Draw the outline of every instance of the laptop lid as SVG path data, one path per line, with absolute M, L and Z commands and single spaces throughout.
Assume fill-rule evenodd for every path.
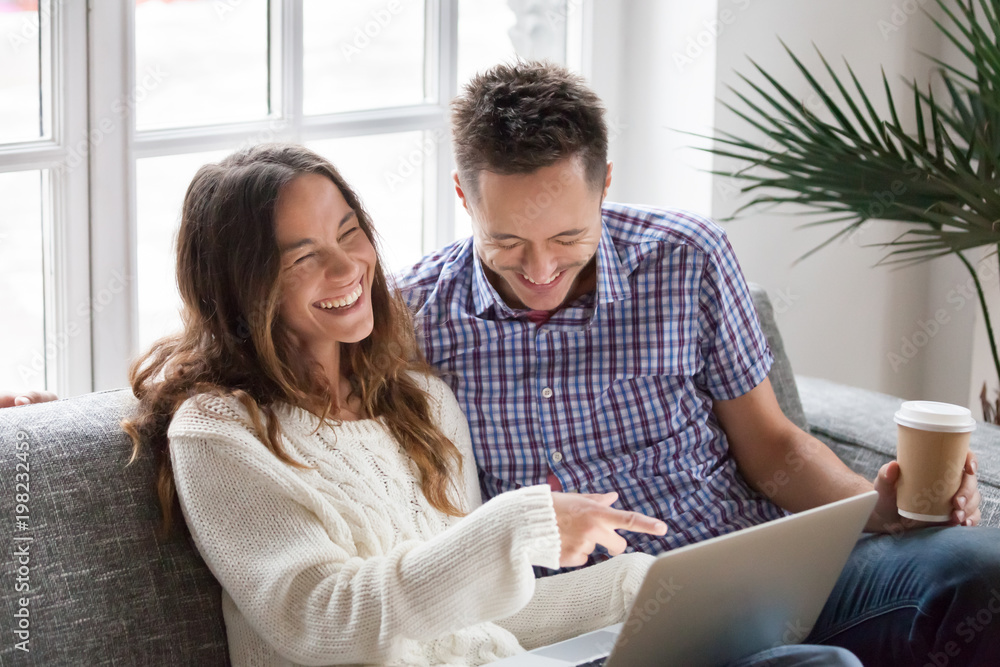
M 647 574 L 606 664 L 610 667 L 719 665 L 774 646 L 802 642 L 812 629 L 877 501 L 877 492 L 873 491 L 709 540 L 672 550 L 656 559 Z
M 611 654 L 605 664 L 616 667 L 720 665 L 777 645 L 801 642 L 810 632 L 877 501 L 877 493 L 873 491 L 719 537 L 669 551 L 656 559 L 647 574 L 625 622 L 502 660 L 494 664 L 516 667 L 563 667 L 580 664 Z

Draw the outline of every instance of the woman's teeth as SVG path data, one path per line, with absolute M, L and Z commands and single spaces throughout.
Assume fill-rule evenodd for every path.
M 558 272 L 560 273 L 555 274 L 547 281 L 543 283 L 539 283 L 533 280 L 526 275 L 522 274 L 523 277 L 529 282 L 533 284 L 540 285 L 547 285 L 555 281 L 561 275 L 562 271 Z
M 352 293 L 343 299 L 335 300 L 322 301 L 317 304 L 320 308 L 326 309 L 341 308 L 349 306 L 355 303 L 360 297 L 362 293 L 362 287 L 360 283 Z

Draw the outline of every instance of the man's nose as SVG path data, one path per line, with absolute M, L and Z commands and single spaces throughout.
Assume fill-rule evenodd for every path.
M 533 249 L 526 249 L 523 264 L 525 275 L 537 283 L 544 283 L 549 281 L 557 271 L 558 263 L 554 254 L 545 250 Z

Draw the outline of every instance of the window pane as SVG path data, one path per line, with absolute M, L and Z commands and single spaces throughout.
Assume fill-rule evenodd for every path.
M 506 0 L 459 0 L 458 50 L 457 79 L 460 87 L 475 74 L 501 62 L 514 60 L 516 52 L 509 33 L 516 23 L 516 16 Z
M 140 159 L 137 163 L 137 262 L 139 319 L 139 349 L 144 351 L 158 338 L 180 330 L 181 324 L 179 313 L 181 303 L 175 281 L 175 243 L 180 221 L 182 203 L 188 186 L 198 169 L 204 164 L 217 161 L 229 153 L 224 151 Z
M 372 219 L 376 231 L 381 239 L 384 258 L 390 273 L 415 263 L 422 255 L 423 217 L 423 194 L 429 177 L 424 175 L 429 165 L 433 164 L 443 130 L 435 132 L 410 132 L 311 142 L 308 147 L 329 159 L 335 165 L 358 195 Z
M 42 121 L 42 100 L 45 99 L 45 111 L 48 116 L 50 94 L 48 90 L 40 91 L 43 79 L 49 81 L 48 72 L 42 72 L 41 47 L 50 43 L 48 32 L 51 12 L 49 3 L 35 0 L 0 0 L 0 143 L 34 140 L 43 136 Z M 48 58 L 43 62 L 48 67 Z
M 135 19 L 136 52 L 135 89 L 129 102 L 136 107 L 137 128 L 144 129 L 243 121 L 266 117 L 268 113 L 268 0 L 242 0 L 238 2 L 224 2 L 220 0 L 136 0 Z
M 0 335 L 5 353 L 0 356 L 0 389 L 18 391 L 45 389 L 45 357 L 42 231 L 42 196 L 41 173 L 37 171 L 0 173 L 0 267 L 0 312 L 4 313 L 0 327 Z
M 425 100 L 425 8 L 423 0 L 359 0 L 352 2 L 331 2 L 327 0 L 304 0 L 304 110 L 308 115 L 419 104 Z

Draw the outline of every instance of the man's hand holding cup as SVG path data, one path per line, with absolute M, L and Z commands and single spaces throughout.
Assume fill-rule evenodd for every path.
M 905 402 L 895 416 L 898 429 L 897 460 L 882 466 L 875 481 L 875 488 L 879 493 L 879 500 L 869 524 L 870 530 L 894 533 L 913 528 L 931 525 L 955 525 L 976 526 L 980 520 L 980 495 L 977 482 L 978 461 L 969 448 L 969 439 L 976 425 L 968 409 L 949 404 L 926 401 Z

